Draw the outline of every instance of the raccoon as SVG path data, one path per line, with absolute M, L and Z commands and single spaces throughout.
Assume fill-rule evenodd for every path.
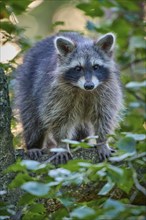
M 37 43 L 25 56 L 23 64 L 17 69 L 17 90 L 16 94 L 17 102 L 23 127 L 25 143 L 29 154 L 32 159 L 35 159 L 42 154 L 42 149 L 49 148 L 49 149 L 59 147 L 64 148 L 66 147 L 62 141 L 64 139 L 80 139 L 92 135 L 98 135 L 97 144 L 97 153 L 101 161 L 109 157 L 113 151 L 108 145 L 107 140 L 107 135 L 112 133 L 118 126 L 121 119 L 121 111 L 123 107 L 123 98 L 119 72 L 113 56 L 115 41 L 115 35 L 112 33 L 108 33 L 95 40 L 83 36 L 75 32 L 62 32 L 47 38 Z M 67 147 L 65 151 L 58 154 L 56 152 L 56 157 L 57 163 L 65 162 L 72 158 L 69 148 Z

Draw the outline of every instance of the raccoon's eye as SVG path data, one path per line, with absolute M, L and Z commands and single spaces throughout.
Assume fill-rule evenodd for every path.
M 97 65 L 96 63 L 93 67 L 94 70 L 97 70 L 99 67 L 98 63 Z
M 76 66 L 75 69 L 76 71 L 80 72 L 82 69 L 82 67 L 80 66 Z

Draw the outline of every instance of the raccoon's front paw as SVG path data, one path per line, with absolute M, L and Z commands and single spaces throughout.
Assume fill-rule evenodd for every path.
M 104 144 L 100 146 L 95 147 L 97 148 L 97 151 L 99 158 L 100 161 L 103 161 L 107 159 L 111 156 L 111 154 L 115 152 L 115 150 L 109 147 L 108 144 Z
M 39 159 L 42 155 L 43 153 L 42 149 L 38 149 L 37 148 L 33 149 L 29 149 L 27 152 L 27 156 L 28 155 L 30 159 L 35 160 Z
M 67 161 L 73 158 L 72 154 L 70 152 L 66 151 L 67 152 L 63 152 L 55 153 L 53 155 L 53 160 L 52 161 L 54 165 L 63 164 L 67 163 Z

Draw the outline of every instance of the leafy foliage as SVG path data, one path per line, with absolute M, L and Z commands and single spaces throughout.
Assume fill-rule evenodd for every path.
M 138 194 L 140 190 L 142 194 L 145 194 L 143 186 L 139 182 L 135 169 L 131 165 L 133 160 L 136 164 L 140 158 L 143 163 L 146 155 L 129 154 L 129 157 L 125 157 L 122 162 L 117 160 L 116 164 L 110 164 L 109 162 L 105 162 L 97 164 L 80 160 L 73 160 L 64 165 L 62 165 L 56 168 L 51 165 L 29 160 L 18 161 L 16 164 L 11 165 L 8 169 L 8 171 L 15 171 L 16 175 L 10 185 L 11 189 L 17 187 L 21 187 L 24 192 L 23 196 L 20 198 L 19 205 L 23 206 L 23 219 L 28 219 L 26 218 L 35 219 L 37 215 L 39 220 L 48 216 L 52 219 L 60 217 L 61 220 L 65 217 L 71 219 L 87 219 L 91 217 L 94 219 L 106 219 L 108 215 L 112 219 L 116 219 L 120 215 L 121 219 L 125 217 L 128 219 L 137 219 L 137 216 L 145 216 L 145 206 L 129 205 L 130 201 L 130 197 L 134 192 Z M 83 186 L 83 193 L 88 187 L 88 185 L 93 185 L 96 191 L 92 191 L 92 188 L 89 192 L 94 195 L 94 199 L 90 201 L 84 200 L 81 202 L 83 195 L 77 191 Z M 54 213 L 51 213 L 49 209 L 43 201 L 48 201 L 48 205 L 51 199 L 57 200 L 60 205 L 60 209 L 56 208 Z M 116 201 L 113 195 L 116 188 L 125 194 L 121 201 Z M 73 196 L 72 188 L 77 194 Z M 102 207 L 102 209 L 97 208 L 98 207 Z M 97 207 L 95 205 L 97 201 Z
M 113 139 L 112 144 L 119 150 L 110 160 L 103 163 L 93 164 L 91 161 L 75 160 L 70 161 L 66 164 L 62 165 L 57 168 L 49 164 L 28 160 L 18 161 L 8 168 L 7 172 L 15 172 L 15 177 L 9 186 L 9 190 L 16 188 L 21 188 L 24 192 L 17 205 L 17 209 L 22 207 L 22 219 L 54 219 L 87 219 L 91 218 L 96 220 L 105 219 L 125 219 L 130 220 L 145 219 L 145 214 L 144 199 L 146 195 L 145 187 L 145 175 L 144 175 L 146 156 L 145 149 L 145 132 L 146 128 L 145 119 L 145 88 L 146 84 L 145 79 L 145 47 L 141 9 L 144 7 L 144 2 L 137 0 L 130 1 L 115 0 L 111 1 L 103 0 L 96 0 L 84 1 L 75 6 L 91 18 L 87 23 L 86 27 L 91 32 L 96 34 L 101 33 L 113 32 L 117 34 L 117 44 L 116 57 L 122 71 L 122 78 L 125 96 L 125 119 L 121 126 L 121 133 L 117 132 Z M 22 46 L 22 51 L 29 47 L 30 42 L 23 37 L 23 29 L 18 27 L 17 24 L 11 22 L 9 17 L 14 12 L 14 17 L 26 11 L 27 7 L 31 0 L 20 1 L 12 0 L 0 1 L 2 21 L 1 28 L 5 33 L 6 40 L 11 40 L 16 42 Z M 7 219 L 15 213 L 16 208 L 11 204 L 0 203 L 1 219 Z M 73 148 L 80 146 L 84 148 L 88 148 L 88 144 L 67 140 L 63 141 L 71 144 Z M 8 73 L 10 68 L 15 68 L 15 59 L 8 64 L 2 65 Z M 117 189 L 121 196 L 115 197 Z M 0 191 L 1 196 L 8 192 Z M 51 209 L 51 203 L 53 203 L 53 212 Z M 63 24 L 59 22 L 53 25 Z M 88 194 L 84 193 L 88 190 Z M 98 18 L 97 23 L 95 18 Z

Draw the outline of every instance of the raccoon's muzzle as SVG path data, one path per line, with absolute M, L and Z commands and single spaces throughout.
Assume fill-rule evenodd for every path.
M 93 82 L 85 82 L 84 87 L 86 90 L 90 90 L 94 89 L 94 85 L 95 86 Z

